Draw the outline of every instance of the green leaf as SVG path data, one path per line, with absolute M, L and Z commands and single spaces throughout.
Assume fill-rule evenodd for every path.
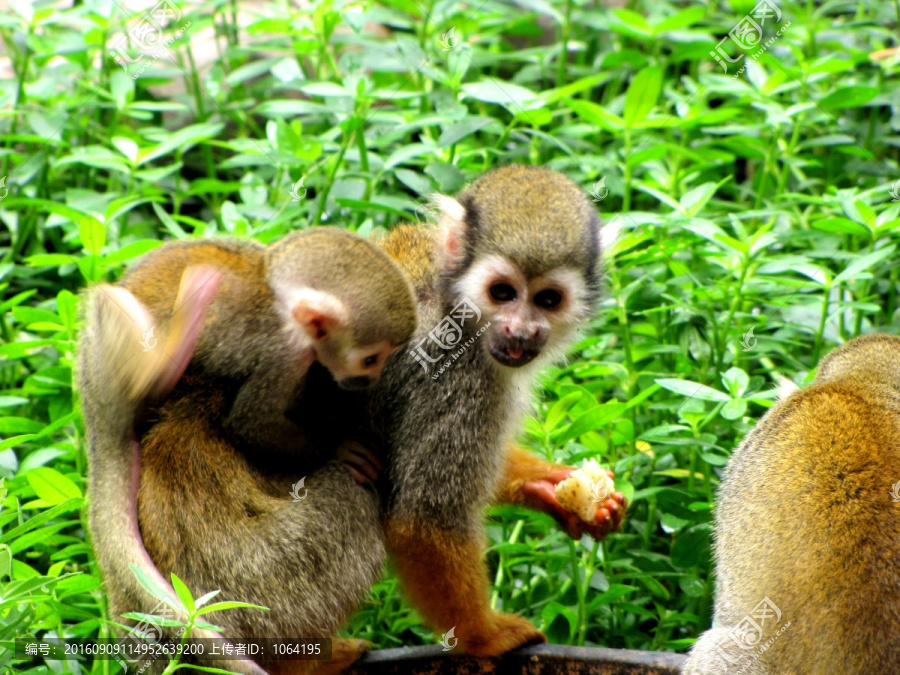
M 437 145 L 438 148 L 444 148 L 452 146 L 467 137 L 491 125 L 496 125 L 496 130 L 499 134 L 502 128 L 498 121 L 493 118 L 485 117 L 468 117 L 460 122 L 444 130 L 438 140 Z
M 10 197 L 3 201 L 3 208 L 14 208 L 12 207 L 35 209 L 39 211 L 45 211 L 69 220 L 74 223 L 79 227 L 79 233 L 83 223 L 102 227 L 102 224 L 93 216 L 61 203 L 45 199 L 30 199 L 25 200 L 17 198 Z M 70 256 L 67 256 L 72 261 L 76 260 Z
M 652 31 L 655 36 L 665 32 L 683 29 L 689 27 L 702 20 L 705 16 L 707 11 L 707 7 L 692 7 L 678 12 L 654 25 L 653 24 Z
M 731 367 L 722 376 L 723 383 L 729 391 L 731 395 L 736 397 L 742 395 L 749 385 L 749 377 L 746 372 L 741 369 L 736 367 Z
M 40 431 L 43 426 L 40 422 L 27 418 L 10 416 L 8 417 L 0 417 L 0 434 L 6 436 L 16 434 L 29 433 L 36 433 Z
M 591 409 L 580 416 L 554 440 L 556 444 L 561 445 L 582 435 L 587 432 L 603 428 L 621 416 L 629 408 L 626 404 L 618 402 L 610 402 Z
M 175 220 L 156 203 L 155 202 L 151 204 L 156 214 L 160 219 L 164 227 L 176 238 L 180 239 L 188 236 L 186 232 L 177 224 Z
M 92 218 L 90 219 L 83 219 L 78 223 L 79 235 L 83 246 L 91 255 L 100 255 L 106 239 L 106 230 L 103 224 Z
M 112 145 L 128 159 L 132 163 L 137 162 L 138 146 L 136 142 L 129 138 L 120 136 L 118 137 L 113 137 L 111 140 Z
M 701 384 L 687 380 L 672 378 L 663 378 L 655 380 L 655 382 L 666 389 L 690 398 L 718 402 L 726 402 L 731 399 L 727 394 Z
M 127 105 L 134 97 L 134 80 L 123 71 L 117 68 L 110 76 L 110 84 L 112 96 L 116 104 L 116 108 L 121 111 L 125 109 Z M 128 158 L 133 161 L 133 157 Z
M 179 612 L 186 613 L 186 608 L 170 595 L 168 591 L 161 586 L 143 570 L 135 565 L 129 563 L 130 568 L 141 586 L 157 599 L 163 602 L 171 608 Z
M 576 391 L 569 394 L 560 399 L 552 406 L 548 412 L 544 426 L 547 432 L 552 432 L 565 417 L 569 410 L 583 395 L 581 392 Z
M 859 107 L 869 102 L 879 94 L 879 89 L 874 87 L 860 86 L 852 86 L 839 89 L 826 96 L 818 101 L 818 105 L 823 108 L 841 110 L 850 108 Z
M 691 189 L 682 196 L 679 202 L 687 215 L 694 216 L 701 210 L 715 193 L 718 187 L 716 183 L 708 182 Z
M 203 608 L 196 614 L 199 616 L 214 612 L 239 608 L 249 608 L 269 611 L 269 607 L 240 602 L 227 601 L 227 602 L 214 603 Z
M 195 602 L 196 607 L 202 607 L 221 592 L 220 590 L 214 590 L 198 598 Z
M 599 605 L 606 604 L 610 604 L 634 592 L 638 589 L 633 586 L 621 584 L 610 584 L 609 589 L 606 591 L 598 595 L 594 601 Z
M 872 277 L 865 270 L 890 257 L 894 253 L 896 246 L 892 244 L 874 252 L 852 261 L 843 271 L 834 278 L 834 283 L 842 283 L 849 280 Z
M 20 525 L 0 535 L 0 543 L 8 543 L 27 533 L 62 514 L 79 509 L 83 503 L 83 499 L 79 498 L 74 498 L 41 512 L 37 515 L 29 519 Z
M 63 289 L 57 295 L 56 303 L 59 316 L 66 328 L 74 331 L 77 319 L 78 298 L 70 291 Z
M 51 505 L 61 504 L 72 498 L 78 498 L 83 495 L 77 485 L 71 480 L 54 469 L 49 467 L 37 467 L 26 474 L 27 481 L 39 498 Z
M 615 20 L 611 23 L 611 27 L 618 32 L 640 38 L 652 36 L 653 30 L 641 14 L 628 9 L 618 8 L 612 9 L 612 14 Z
M 601 106 L 593 102 L 573 99 L 568 99 L 565 104 L 581 118 L 585 121 L 608 131 L 617 131 L 622 129 L 625 125 L 625 120 L 607 111 Z
M 861 224 L 845 218 L 826 218 L 812 221 L 811 226 L 816 229 L 823 231 L 854 235 L 870 235 L 869 230 Z
M 721 409 L 720 413 L 723 418 L 730 420 L 734 420 L 742 418 L 746 414 L 747 408 L 747 401 L 741 398 L 733 398 L 726 403 Z
M 650 66 L 643 69 L 636 74 L 628 88 L 626 95 L 623 117 L 625 126 L 631 128 L 646 119 L 659 97 L 662 85 L 662 70 L 657 66 Z
M 156 239 L 143 239 L 128 244 L 117 250 L 107 253 L 104 257 L 104 262 L 108 264 L 116 264 L 126 262 L 142 255 L 162 245 L 163 241 Z
M 526 108 L 529 103 L 538 99 L 538 95 L 530 90 L 510 82 L 491 79 L 463 85 L 462 90 L 467 96 L 483 102 L 499 104 L 517 111 Z
M 188 611 L 189 615 L 194 615 L 196 608 L 192 594 L 186 585 L 172 572 L 171 577 L 172 584 L 178 598 Z
M 342 86 L 331 82 L 311 82 L 300 87 L 300 90 L 308 95 L 326 98 L 333 97 L 353 97 L 353 93 L 349 91 Z
M 224 123 L 203 123 L 190 125 L 163 137 L 160 143 L 152 148 L 142 148 L 138 154 L 138 165 L 143 165 L 158 158 L 177 150 L 184 152 L 196 144 L 219 135 L 224 128 Z
M 544 608 L 541 613 L 541 618 L 545 625 L 549 627 L 558 616 L 562 616 L 568 621 L 570 632 L 574 632 L 578 626 L 578 615 L 576 611 L 557 602 L 551 600 Z
M 165 627 L 180 627 L 185 625 L 185 622 L 152 614 L 136 612 L 123 613 L 123 617 L 144 623 L 148 623 L 156 626 Z

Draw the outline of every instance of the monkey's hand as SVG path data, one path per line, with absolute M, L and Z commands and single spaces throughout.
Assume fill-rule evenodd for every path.
M 510 445 L 507 451 L 504 470 L 497 495 L 497 502 L 522 505 L 535 510 L 547 513 L 553 517 L 571 538 L 580 539 L 586 532 L 596 539 L 601 539 L 620 526 L 625 513 L 626 501 L 622 493 L 614 493 L 597 506 L 597 516 L 592 524 L 586 523 L 575 513 L 560 505 L 555 493 L 555 486 L 564 480 L 577 469 L 548 462 L 523 449 Z M 613 473 L 606 472 L 611 478 Z
M 609 533 L 615 531 L 620 527 L 626 507 L 626 500 L 622 493 L 616 492 L 598 504 L 594 523 L 585 523 L 578 515 L 562 506 L 558 501 L 555 491 L 556 485 L 567 479 L 572 472 L 576 470 L 573 466 L 550 470 L 543 478 L 524 482 L 521 487 L 526 505 L 543 511 L 554 517 L 567 534 L 574 539 L 580 539 L 586 531 L 596 540 L 604 539 Z M 613 471 L 604 471 L 610 478 L 614 478 Z
M 376 481 L 383 465 L 375 453 L 358 441 L 347 439 L 340 444 L 336 453 L 337 458 L 341 460 L 343 465 L 355 480 L 362 485 L 371 485 Z

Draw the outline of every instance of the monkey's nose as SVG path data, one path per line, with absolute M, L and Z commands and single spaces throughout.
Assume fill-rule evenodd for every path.
M 508 324 L 504 326 L 504 331 L 508 339 L 515 342 L 526 342 L 530 341 L 541 340 L 543 336 L 543 332 L 540 327 L 536 327 L 531 330 L 523 329 L 515 330 Z
M 374 378 L 367 376 L 357 376 L 342 379 L 338 383 L 339 387 L 346 390 L 359 390 L 369 388 L 374 382 Z

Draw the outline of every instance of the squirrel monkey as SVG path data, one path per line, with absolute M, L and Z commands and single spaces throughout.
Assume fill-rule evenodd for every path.
M 715 519 L 716 599 L 713 626 L 694 645 L 684 670 L 687 675 L 733 673 L 772 675 L 787 673 L 894 673 L 900 671 L 900 502 L 900 425 L 900 338 L 888 335 L 856 337 L 821 360 L 813 386 L 791 393 L 771 408 L 734 452 L 721 485 Z
M 128 565 L 135 563 L 171 593 L 171 586 L 159 570 L 178 573 L 194 590 L 227 589 L 232 597 L 272 606 L 278 597 L 291 604 L 274 614 L 281 623 L 255 622 L 262 629 L 243 636 L 304 635 L 319 637 L 335 630 L 378 576 L 384 557 L 377 499 L 352 483 L 374 478 L 373 457 L 355 443 L 341 443 L 336 453 L 354 477 L 341 477 L 332 462 L 312 474 L 307 485 L 319 498 L 300 515 L 290 498 L 292 486 L 305 477 L 296 462 L 276 474 L 254 459 L 272 441 L 311 451 L 315 443 L 283 414 L 303 385 L 314 354 L 341 384 L 356 386 L 379 375 L 389 354 L 412 335 L 416 317 L 412 291 L 400 268 L 373 244 L 352 235 L 325 228 L 290 235 L 269 248 L 232 242 L 205 241 L 166 245 L 134 267 L 118 287 L 101 286 L 88 293 L 86 320 L 79 346 L 79 377 L 88 442 L 90 502 L 89 521 L 99 566 L 106 580 L 113 617 L 128 611 L 150 611 L 155 603 L 135 579 Z M 353 545 L 364 551 L 352 563 L 324 571 L 317 564 L 324 552 Z M 145 421 L 148 408 L 168 394 L 187 368 L 189 373 L 159 411 L 159 419 L 140 442 L 136 427 Z M 210 551 L 229 553 L 210 589 L 203 575 Z M 364 642 L 338 642 L 334 663 L 356 659 Z M 285 421 L 277 436 L 264 431 L 266 403 Z M 156 317 L 164 319 L 160 346 L 147 337 Z M 323 604 L 309 588 L 328 588 L 345 584 Z M 272 564 L 299 575 L 273 584 Z M 248 408 L 243 415 L 234 415 L 242 396 Z M 221 571 L 236 566 L 241 572 L 232 577 Z M 236 509 L 239 516 L 223 520 L 222 514 Z M 294 610 L 304 616 L 284 624 Z M 260 672 L 249 660 L 245 672 Z M 248 392 L 267 399 L 254 402 Z M 141 533 L 151 543 L 149 555 Z M 170 280 L 180 277 L 177 289 Z
M 89 525 L 99 566 L 104 576 L 112 619 L 130 611 L 153 613 L 158 603 L 140 586 L 128 565 L 138 565 L 159 587 L 176 597 L 167 576 L 174 571 L 197 594 L 221 589 L 220 599 L 250 602 L 272 608 L 269 612 L 245 608 L 217 614 L 214 620 L 230 638 L 321 637 L 333 634 L 381 574 L 385 556 L 379 499 L 372 491 L 361 488 L 336 461 L 329 461 L 306 477 L 290 469 L 273 472 L 259 466 L 222 433 L 221 422 L 230 400 L 213 378 L 186 374 L 160 407 L 159 418 L 139 443 L 134 429 L 147 402 L 131 399 L 132 383 L 123 377 L 96 379 L 133 357 L 124 350 L 100 350 L 110 335 L 127 334 L 138 337 L 133 323 L 104 292 L 94 292 L 81 342 L 81 379 L 90 458 Z M 361 640 L 334 639 L 331 662 L 293 661 L 255 663 L 251 660 L 205 661 L 203 665 L 254 675 L 270 673 L 336 673 L 357 659 L 369 646 Z M 173 362 L 188 363 L 204 307 L 214 293 L 214 285 L 196 276 L 186 279 L 184 295 L 192 299 L 182 308 L 171 339 Z M 178 373 L 162 361 L 155 361 L 147 390 L 158 397 L 167 393 Z M 206 629 L 194 629 L 193 637 L 222 637 Z M 124 368 L 125 374 L 146 375 L 135 368 Z M 94 423 L 102 418 L 114 426 L 103 428 Z M 322 564 L 328 560 L 341 560 L 341 565 Z M 305 477 L 303 491 L 294 487 Z M 297 503 L 291 493 L 304 497 Z
M 452 627 L 467 653 L 488 657 L 546 638 L 525 619 L 491 610 L 484 563 L 484 508 L 493 501 L 524 504 L 547 511 L 580 535 L 577 517 L 560 507 L 553 490 L 573 469 L 551 464 L 517 448 L 503 452 L 530 400 L 534 377 L 541 367 L 560 357 L 592 313 L 600 290 L 600 222 L 589 200 L 578 186 L 561 174 L 541 168 L 511 165 L 485 174 L 456 198 L 439 197 L 440 219 L 436 230 L 406 225 L 390 233 L 383 245 L 411 277 L 419 302 L 419 328 L 408 357 L 392 359 L 371 395 L 370 418 L 379 420 L 388 461 L 385 535 L 401 581 L 413 605 L 433 627 L 443 632 Z M 624 497 L 617 493 L 598 505 L 599 524 L 585 528 L 598 538 L 619 526 L 624 509 Z
M 389 356 L 412 337 L 416 324 L 416 309 L 411 287 L 398 266 L 373 243 L 343 230 L 323 227 L 291 233 L 267 248 L 258 244 L 223 240 L 172 242 L 145 256 L 124 275 L 119 286 L 132 293 L 164 327 L 178 314 L 177 281 L 183 274 L 205 277 L 217 273 L 220 288 L 205 314 L 191 368 L 238 388 L 222 425 L 226 433 L 240 445 L 258 450 L 309 450 L 309 440 L 300 427 L 285 415 L 314 359 L 324 364 L 342 388 L 364 389 L 377 379 Z

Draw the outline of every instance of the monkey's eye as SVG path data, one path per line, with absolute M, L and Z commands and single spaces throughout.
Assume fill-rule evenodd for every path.
M 545 289 L 537 293 L 534 298 L 534 302 L 536 306 L 549 309 L 557 307 L 562 301 L 562 294 L 556 290 L 550 289 Z
M 368 356 L 363 360 L 363 365 L 366 367 L 370 367 L 374 365 L 378 362 L 378 357 L 377 353 L 372 355 Z
M 516 297 L 516 290 L 511 285 L 504 283 L 496 283 L 490 287 L 490 294 L 493 299 L 499 302 L 508 302 L 514 300 Z

